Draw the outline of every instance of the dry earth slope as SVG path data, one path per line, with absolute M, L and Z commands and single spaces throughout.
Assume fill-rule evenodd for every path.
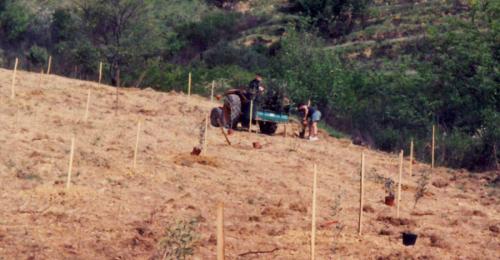
M 198 141 L 200 123 L 213 105 L 202 97 L 135 89 L 120 89 L 118 116 L 114 111 L 115 90 L 107 86 L 96 88 L 95 83 L 68 79 L 53 75 L 40 78 L 39 74 L 19 71 L 16 86 L 16 100 L 10 100 L 10 86 L 12 71 L 0 69 L 0 259 L 148 259 L 161 256 L 160 242 L 165 236 L 165 229 L 180 220 L 196 219 L 196 233 L 199 237 L 193 259 L 215 259 L 215 223 L 217 202 L 225 202 L 226 259 L 308 259 L 311 221 L 312 165 L 318 163 L 318 210 L 317 259 L 500 259 L 500 213 L 497 172 L 478 174 L 439 168 L 432 173 L 428 191 L 414 209 L 413 202 L 419 176 L 430 168 L 427 164 L 414 164 L 415 177 L 408 176 L 406 158 L 401 207 L 401 219 L 396 218 L 395 208 L 387 206 L 382 201 L 385 195 L 382 177 L 397 179 L 397 155 L 366 150 L 366 188 L 363 236 L 357 236 L 360 152 L 365 148 L 323 135 L 319 142 L 311 143 L 291 137 L 271 136 L 238 132 L 231 136 L 233 146 L 227 146 L 219 130 L 210 128 L 208 156 L 195 159 L 188 154 Z M 70 146 L 72 136 L 76 137 L 72 184 L 70 190 L 65 188 Z M 403 247 L 400 231 L 415 230 L 419 235 L 416 247 Z M 132 162 L 138 120 L 142 121 L 137 169 L 133 171 Z M 83 120 L 88 87 L 93 90 L 88 123 Z M 335 201 L 340 193 L 342 211 L 334 216 Z M 260 151 L 251 147 L 255 140 L 265 145 Z M 340 235 L 332 221 L 344 226 Z M 274 251 L 270 253 L 244 254 L 251 251 Z

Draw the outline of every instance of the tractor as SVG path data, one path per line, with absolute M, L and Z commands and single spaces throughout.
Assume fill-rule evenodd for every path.
M 289 123 L 289 118 L 290 106 L 289 101 L 282 93 L 282 91 L 270 90 L 266 92 L 266 94 L 257 96 L 249 94 L 244 90 L 240 89 L 230 89 L 224 95 L 224 106 L 213 108 L 210 116 L 212 125 L 216 127 L 223 127 L 230 129 L 237 129 L 240 122 L 242 127 L 248 129 L 251 123 L 253 125 L 258 124 L 261 133 L 271 135 L 275 133 L 280 123 Z M 252 122 L 250 122 L 250 116 L 252 112 Z

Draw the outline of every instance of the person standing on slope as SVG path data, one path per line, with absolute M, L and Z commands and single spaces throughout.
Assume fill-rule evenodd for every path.
M 265 91 L 265 87 L 262 83 L 262 77 L 257 74 L 253 80 L 249 84 L 245 92 L 245 95 L 247 102 L 242 102 L 242 119 L 241 123 L 244 128 L 249 128 L 250 118 L 250 113 L 252 113 L 252 118 L 255 118 L 257 109 L 261 101 L 261 97 Z M 253 111 L 250 111 L 251 106 L 250 102 L 253 101 Z
M 262 76 L 261 76 L 258 74 L 257 74 L 254 79 L 250 82 L 248 86 L 247 91 L 250 95 L 249 99 L 254 99 L 258 96 L 263 93 L 265 89 L 264 85 L 262 85 Z
M 306 128 L 309 127 L 309 140 L 311 141 L 315 141 L 319 140 L 318 137 L 318 122 L 320 121 L 321 117 L 321 113 L 319 110 L 305 104 L 301 103 L 297 107 L 302 120 L 302 123 L 305 131 Z

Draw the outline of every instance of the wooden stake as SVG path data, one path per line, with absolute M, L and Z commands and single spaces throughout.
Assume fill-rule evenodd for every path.
M 215 81 L 212 82 L 211 91 L 211 102 L 213 102 L 214 94 Z
M 284 126 L 284 133 L 283 135 L 286 139 L 287 135 L 287 123 L 285 123 Z
M 17 70 L 19 61 L 17 57 L 15 60 L 15 62 L 14 69 L 12 78 L 11 87 L 11 99 L 14 99 L 15 97 L 15 85 Z
M 249 133 L 250 133 L 252 129 L 253 113 L 253 100 L 251 100 L 250 109 L 250 115 L 249 126 L 249 130 L 248 128 Z
M 224 234 L 224 205 L 225 204 L 221 203 L 218 205 L 217 216 L 217 260 L 223 260 L 225 259 L 225 255 Z
M 360 199 L 359 214 L 358 231 L 358 235 L 360 235 L 362 234 L 362 230 L 363 210 L 364 190 L 364 185 L 365 165 L 365 156 L 363 151 L 361 154 L 361 161 L 360 180 Z
M 413 164 L 414 150 L 414 145 L 413 140 L 412 138 L 410 145 L 410 156 L 409 171 L 409 175 L 412 176 L 413 176 L 412 171 Z
M 101 61 L 99 64 L 99 74 L 98 83 L 98 87 L 100 86 L 102 78 L 102 69 L 103 65 Z
M 226 141 L 228 145 L 231 145 L 231 143 L 227 135 L 224 130 L 224 127 L 220 119 L 218 121 L 220 127 L 219 127 L 222 133 L 225 138 Z
M 86 122 L 88 118 L 89 109 L 91 94 L 91 88 L 89 88 L 88 91 L 86 106 L 85 114 L 84 117 L 84 121 Z
M 208 145 L 208 121 L 209 119 L 208 114 L 205 119 L 205 128 L 204 135 L 203 152 L 206 156 L 207 153 Z
M 137 156 L 138 152 L 139 141 L 141 125 L 141 123 L 139 120 L 137 127 L 137 131 L 136 142 L 134 151 L 133 168 L 136 169 Z
M 45 74 L 50 75 L 51 71 L 52 56 L 49 56 L 48 63 L 47 73 Z
M 313 260 L 315 259 L 315 250 L 316 230 L 316 204 L 317 174 L 317 166 L 318 165 L 314 164 L 313 186 L 312 210 L 312 214 L 311 235 L 311 255 L 310 259 Z
M 401 193 L 402 178 L 403 166 L 403 157 L 404 153 L 403 150 L 401 150 L 399 158 L 399 174 L 398 189 L 397 202 L 396 200 L 397 206 L 397 217 L 398 219 L 400 215 L 400 211 Z
M 434 168 L 435 162 L 435 125 L 433 125 L 432 128 L 432 142 L 431 159 L 431 168 Z
M 115 107 L 115 116 L 119 115 L 118 114 L 119 98 L 119 88 L 117 84 L 115 92 L 116 93 L 115 102 L 116 106 Z
M 73 163 L 74 152 L 75 138 L 73 137 L 71 141 L 70 157 L 69 162 L 68 173 L 67 177 L 67 181 L 66 188 L 69 189 L 71 184 L 72 167 Z
M 192 80 L 192 75 L 190 71 L 188 79 L 188 96 L 189 98 L 191 94 Z

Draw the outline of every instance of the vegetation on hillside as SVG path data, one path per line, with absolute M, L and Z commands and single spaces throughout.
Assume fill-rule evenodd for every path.
M 480 170 L 490 169 L 498 164 L 500 143 L 499 1 L 482 0 L 464 1 L 435 1 L 415 2 L 375 0 L 324 1 L 308 0 L 271 1 L 133 0 L 45 1 L 23 0 L 0 1 L 0 66 L 11 68 L 15 57 L 20 57 L 23 69 L 38 71 L 46 65 L 49 55 L 53 57 L 53 71 L 58 74 L 86 79 L 96 79 L 98 61 L 105 61 L 105 80 L 113 85 L 128 86 L 149 86 L 163 91 L 184 89 L 188 72 L 193 72 L 196 92 L 204 94 L 210 81 L 217 80 L 221 88 L 246 84 L 256 72 L 265 75 L 269 86 L 283 90 L 297 103 L 311 98 L 324 114 L 326 123 L 339 130 L 362 139 L 372 146 L 388 151 L 406 150 L 411 139 L 415 140 L 417 157 L 427 160 L 432 124 L 438 127 L 438 164 Z

